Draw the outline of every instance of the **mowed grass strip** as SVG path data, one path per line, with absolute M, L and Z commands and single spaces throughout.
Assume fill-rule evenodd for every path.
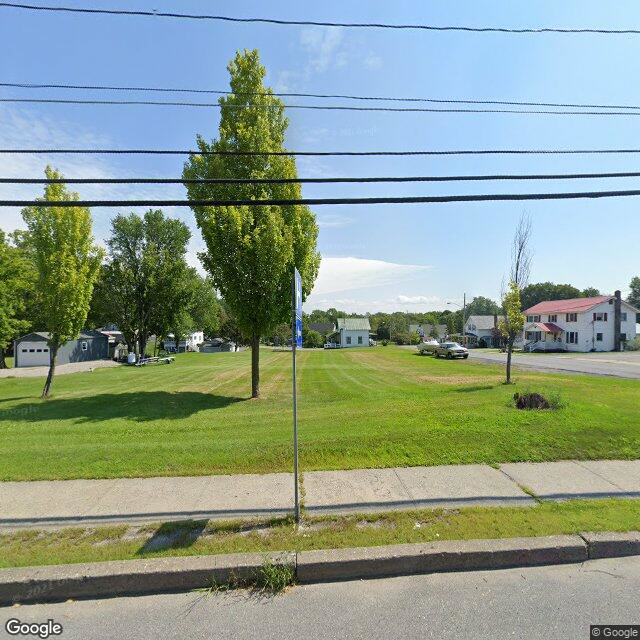
M 205 555 L 247 552 L 298 551 L 314 549 L 355 547 L 427 542 L 442 540 L 525 537 L 578 533 L 588 531 L 625 531 L 640 530 L 640 500 L 609 499 L 541 504 L 534 507 L 506 508 L 465 508 L 458 510 L 422 510 L 376 514 L 311 518 L 297 531 L 292 520 L 284 518 L 267 521 L 192 521 L 156 524 L 135 527 L 126 525 L 94 528 L 76 528 L 56 530 L 24 530 L 0 535 L 0 568 L 135 559 L 170 556 Z
M 516 371 L 516 385 L 503 386 L 503 367 L 475 362 L 438 360 L 417 355 L 413 350 L 391 347 L 299 352 L 299 419 L 301 468 L 305 470 L 576 459 L 640 459 L 640 380 Z M 0 480 L 16 480 L 137 477 L 290 471 L 292 466 L 291 421 L 291 353 L 262 350 L 262 399 L 250 401 L 250 353 L 183 354 L 172 365 L 140 368 L 122 367 L 61 376 L 55 380 L 52 399 L 39 400 L 43 380 L 30 378 L 0 379 Z M 511 401 L 514 392 L 528 390 L 561 395 L 563 408 L 551 411 L 517 411 Z

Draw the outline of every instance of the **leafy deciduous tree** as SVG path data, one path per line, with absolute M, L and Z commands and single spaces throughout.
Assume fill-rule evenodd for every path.
M 29 321 L 24 318 L 27 294 L 32 288 L 35 275 L 33 269 L 33 265 L 22 250 L 9 242 L 4 232 L 0 230 L 0 369 L 6 368 L 5 351 L 13 339 L 29 328 Z
M 103 251 L 94 244 L 92 233 L 92 221 L 89 209 L 84 207 L 43 207 L 37 205 L 23 209 L 22 214 L 28 229 L 33 247 L 37 278 L 38 300 L 49 336 L 50 367 L 42 394 L 43 399 L 48 397 L 53 382 L 57 352 L 62 345 L 78 336 L 87 318 L 94 284 L 99 272 Z M 78 200 L 78 194 L 69 191 L 62 182 L 46 185 L 43 200 L 48 202 Z M 62 175 L 48 166 L 45 171 L 47 179 L 61 179 Z
M 250 338 L 252 350 L 252 397 L 259 397 L 259 339 L 279 323 L 287 321 L 291 308 L 291 284 L 294 267 L 301 273 L 304 297 L 310 292 L 318 272 L 320 257 L 316 250 L 318 229 L 313 213 L 305 206 L 290 205 L 286 206 L 267 206 L 191 207 L 208 249 L 201 259 L 244 334 Z M 231 94 L 220 98 L 219 138 L 209 144 L 201 136 L 196 140 L 200 151 L 284 151 L 284 138 L 288 123 L 284 115 L 284 106 L 263 83 L 266 71 L 260 63 L 258 52 L 254 50 L 238 53 L 228 67 L 231 78 Z M 295 162 L 291 156 L 237 155 L 205 155 L 193 154 L 185 164 L 183 175 L 184 179 L 207 178 L 295 178 L 297 174 Z M 237 184 L 187 184 L 188 198 L 193 199 L 300 199 L 300 184 Z

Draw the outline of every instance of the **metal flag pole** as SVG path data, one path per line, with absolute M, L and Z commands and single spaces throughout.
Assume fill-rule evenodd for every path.
M 294 494 L 295 506 L 294 510 L 296 525 L 300 524 L 299 476 L 298 461 L 298 435 L 297 412 L 297 393 L 296 370 L 296 352 L 297 346 L 301 346 L 302 332 L 302 287 L 301 278 L 299 272 L 295 268 L 292 286 L 292 380 L 293 402 L 293 434 L 294 456 Z

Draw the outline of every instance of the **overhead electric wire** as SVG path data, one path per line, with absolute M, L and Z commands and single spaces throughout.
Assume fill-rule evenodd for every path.
M 124 16 L 175 18 L 193 20 L 205 20 L 236 23 L 254 23 L 289 26 L 310 26 L 402 30 L 447 31 L 486 33 L 535 34 L 544 33 L 626 35 L 640 35 L 640 29 L 629 28 L 623 29 L 543 27 L 528 27 L 522 28 L 500 27 L 475 27 L 459 25 L 397 24 L 370 22 L 365 23 L 295 20 L 254 17 L 239 17 L 218 15 L 138 10 L 59 6 L 49 5 L 48 6 L 9 2 L 0 2 L 0 7 L 45 12 Z
M 196 102 L 173 101 L 127 100 L 66 99 L 42 98 L 0 98 L 0 103 L 62 104 L 85 105 L 146 106 L 162 106 L 208 108 L 232 108 L 243 109 L 247 108 L 270 109 L 278 109 L 283 107 L 287 109 L 371 112 L 460 113 L 470 113 L 487 114 L 491 113 L 537 115 L 568 115 L 591 116 L 640 116 L 640 112 L 630 111 L 605 111 L 595 110 L 585 111 L 514 109 L 447 108 L 415 107 L 365 107 L 338 105 L 302 105 L 298 104 L 270 105 L 253 104 L 247 105 L 242 105 Z
M 255 200 L 245 199 L 202 199 L 198 200 L 176 199 L 164 199 L 152 200 L 148 199 L 47 201 L 43 200 L 0 200 L 0 207 L 40 207 L 49 208 L 62 207 L 66 208 L 79 207 L 121 207 L 144 206 L 156 207 L 253 206 L 334 205 L 413 204 L 431 204 L 461 202 L 506 201 L 557 200 L 574 199 L 587 199 L 640 196 L 640 189 L 633 190 L 599 191 L 552 193 L 492 194 L 479 194 L 424 196 L 386 197 L 334 198 L 266 199 Z
M 504 100 L 461 99 L 445 98 L 373 96 L 327 93 L 283 92 L 234 92 L 226 90 L 186 88 L 105 85 L 53 84 L 18 82 L 0 82 L 0 87 L 15 88 L 108 91 L 179 93 L 229 95 L 249 97 L 263 97 L 267 96 L 324 99 L 339 99 L 359 101 L 400 102 L 447 104 L 466 104 L 549 107 L 584 109 L 619 109 L 640 110 L 640 105 L 617 104 L 575 103 Z
M 396 183 L 429 182 L 486 181 L 551 180 L 594 179 L 640 177 L 640 171 L 632 172 L 616 172 L 553 174 L 497 174 L 463 175 L 369 177 L 284 178 L 204 178 L 192 179 L 170 178 L 63 178 L 22 178 L 0 177 L 0 184 L 206 184 L 217 185 L 240 184 L 322 184 L 345 183 Z
M 487 149 L 453 150 L 414 150 L 362 151 L 250 151 L 228 150 L 203 151 L 198 149 L 75 149 L 52 149 L 16 148 L 12 149 L 0 148 L 0 154 L 19 155 L 67 155 L 179 155 L 272 157 L 287 156 L 354 157 L 415 156 L 458 156 L 491 155 L 587 155 L 640 154 L 640 148 L 594 149 Z

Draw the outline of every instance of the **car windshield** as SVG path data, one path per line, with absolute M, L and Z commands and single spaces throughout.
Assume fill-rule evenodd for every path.
M 446 348 L 458 348 L 461 346 L 457 343 L 453 342 L 449 342 L 442 345 Z

